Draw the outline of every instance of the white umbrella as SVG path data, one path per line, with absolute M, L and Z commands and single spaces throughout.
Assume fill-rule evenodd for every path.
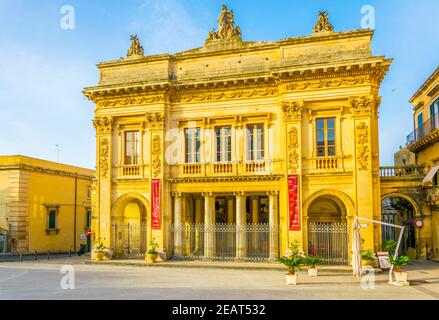
M 353 275 L 357 277 L 360 277 L 362 272 L 361 257 L 360 252 L 361 254 L 361 237 L 360 232 L 361 226 L 358 221 L 359 220 L 355 218 L 353 226 L 352 248 L 352 261 Z

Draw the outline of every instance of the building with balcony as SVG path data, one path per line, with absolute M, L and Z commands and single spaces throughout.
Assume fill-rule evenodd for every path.
M 423 246 L 428 247 L 427 251 L 434 257 L 439 257 L 439 69 L 438 67 L 410 99 L 410 103 L 413 105 L 414 131 L 407 136 L 407 149 L 415 154 L 417 164 L 425 166 L 426 170 L 422 185 L 424 191 L 424 195 L 422 220 L 424 220 L 424 226 L 421 230 L 421 235 Z
M 243 42 L 240 28 L 235 25 L 232 13 L 224 5 L 218 20 L 218 30 L 211 31 L 202 47 L 179 53 L 146 56 L 137 36 L 132 36 L 127 57 L 98 64 L 100 78 L 98 86 L 84 88 L 84 95 L 95 103 L 97 180 L 95 186 L 93 213 L 93 237 L 114 250 L 115 256 L 142 255 L 151 239 L 155 238 L 168 257 L 222 259 L 272 259 L 286 252 L 291 241 L 298 240 L 306 252 L 317 255 L 329 262 L 348 263 L 350 249 L 348 227 L 355 214 L 380 221 L 380 180 L 378 132 L 379 87 L 391 63 L 391 59 L 373 55 L 371 51 L 372 30 L 335 32 L 325 11 L 320 13 L 316 24 L 310 35 L 271 42 Z M 382 233 L 378 227 L 365 223 L 361 233 L 368 248 L 379 248 Z
M 24 253 L 45 252 L 73 252 L 79 250 L 81 245 L 91 247 L 91 240 L 87 233 L 91 226 L 91 190 L 94 171 L 69 165 L 23 156 L 0 156 L 0 253 L 20 252 Z

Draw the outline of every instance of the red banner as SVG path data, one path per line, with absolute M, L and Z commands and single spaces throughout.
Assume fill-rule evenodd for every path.
M 152 229 L 160 229 L 160 192 L 161 180 L 159 179 L 153 179 L 152 182 L 151 189 L 151 196 L 152 206 L 151 219 Z
M 299 197 L 299 179 L 298 175 L 288 175 L 288 182 L 289 204 L 289 230 L 296 231 L 300 231 L 300 220 Z

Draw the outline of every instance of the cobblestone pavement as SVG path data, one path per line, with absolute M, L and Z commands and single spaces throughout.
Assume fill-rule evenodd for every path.
M 306 272 L 299 272 L 299 284 L 295 286 L 286 286 L 284 272 L 276 269 L 270 270 L 229 269 L 180 267 L 172 268 L 157 266 L 153 268 L 124 265 L 86 265 L 82 258 L 61 258 L 48 261 L 0 262 L 0 299 L 170 299 L 174 300 L 185 299 L 254 299 L 258 300 L 277 299 L 439 299 L 439 264 L 432 262 L 414 263 L 408 267 L 410 287 L 398 287 L 387 284 L 388 273 L 376 273 L 375 278 L 375 288 L 366 290 L 362 288 L 360 280 L 355 279 L 346 268 L 338 271 L 322 268 L 317 278 L 309 278 Z M 72 265 L 75 271 L 75 290 L 63 290 L 60 285 L 63 275 L 60 268 L 64 265 Z

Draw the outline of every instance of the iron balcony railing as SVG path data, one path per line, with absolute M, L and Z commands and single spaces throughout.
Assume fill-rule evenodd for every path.
M 407 136 L 407 145 L 410 145 L 417 142 L 434 131 L 439 128 L 439 114 L 435 114 L 426 121 Z

